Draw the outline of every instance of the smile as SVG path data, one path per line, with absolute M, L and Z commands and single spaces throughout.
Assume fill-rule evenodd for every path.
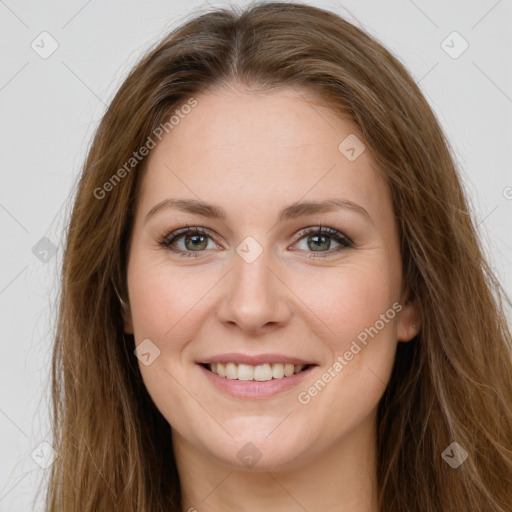
M 313 364 L 265 363 L 252 365 L 245 363 L 238 364 L 233 362 L 225 363 L 214 362 L 216 363 L 200 363 L 196 365 L 212 387 L 223 393 L 239 399 L 265 399 L 283 393 L 296 387 L 320 366 Z

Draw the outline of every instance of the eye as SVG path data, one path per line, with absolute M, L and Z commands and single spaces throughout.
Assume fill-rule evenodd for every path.
M 321 257 L 325 257 L 330 254 L 339 252 L 347 248 L 352 248 L 354 245 L 351 240 L 340 232 L 330 227 L 323 227 L 321 226 L 314 228 L 307 228 L 298 233 L 299 242 L 304 238 L 306 242 L 306 249 L 301 249 L 311 253 L 306 256 L 312 258 Z M 340 246 L 330 251 L 333 239 Z
M 193 227 L 187 226 L 187 227 L 173 232 L 164 237 L 158 244 L 165 247 L 181 256 L 198 257 L 203 250 L 208 248 L 208 239 L 213 241 L 209 232 L 203 228 L 199 227 Z M 176 248 L 176 244 L 182 238 L 184 243 L 184 248 Z M 218 246 L 213 242 L 214 248 Z

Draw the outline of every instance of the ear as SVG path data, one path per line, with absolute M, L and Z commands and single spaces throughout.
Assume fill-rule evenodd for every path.
M 133 325 L 131 311 L 129 304 L 122 299 L 113 280 L 112 283 L 113 287 L 118 300 L 121 307 L 122 315 L 124 326 L 124 332 L 127 334 L 134 334 L 133 329 Z
M 414 338 L 419 332 L 421 328 L 421 313 L 417 304 L 416 298 L 412 295 L 408 286 L 407 286 L 401 297 L 400 302 L 402 309 L 399 313 L 397 327 L 397 341 L 402 342 L 407 342 Z
M 122 313 L 124 325 L 124 332 L 127 334 L 134 334 L 132 318 L 131 311 L 128 305 L 124 304 L 121 305 L 122 309 Z

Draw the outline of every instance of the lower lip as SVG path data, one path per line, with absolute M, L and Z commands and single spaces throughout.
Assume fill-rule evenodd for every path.
M 236 398 L 251 399 L 266 398 L 291 389 L 301 383 L 311 372 L 317 366 L 312 366 L 301 372 L 288 377 L 284 377 L 267 381 L 245 381 L 221 377 L 217 374 L 215 374 L 201 365 L 198 365 L 210 382 L 212 384 L 220 390 Z

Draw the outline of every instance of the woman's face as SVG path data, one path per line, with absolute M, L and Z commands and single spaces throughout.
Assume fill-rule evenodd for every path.
M 172 427 L 175 449 L 185 449 L 233 466 L 291 467 L 311 460 L 346 442 L 358 431 L 370 432 L 374 428 L 378 403 L 390 376 L 398 341 L 409 341 L 419 330 L 418 310 L 408 297 L 402 274 L 398 235 L 388 186 L 372 167 L 374 163 L 355 125 L 316 103 L 306 90 L 285 89 L 266 94 L 221 88 L 196 97 L 197 105 L 187 110 L 149 154 L 134 223 L 128 267 L 129 312 L 125 318 L 125 332 L 134 333 L 143 380 L 155 404 Z M 176 231 L 191 227 L 189 234 Z

